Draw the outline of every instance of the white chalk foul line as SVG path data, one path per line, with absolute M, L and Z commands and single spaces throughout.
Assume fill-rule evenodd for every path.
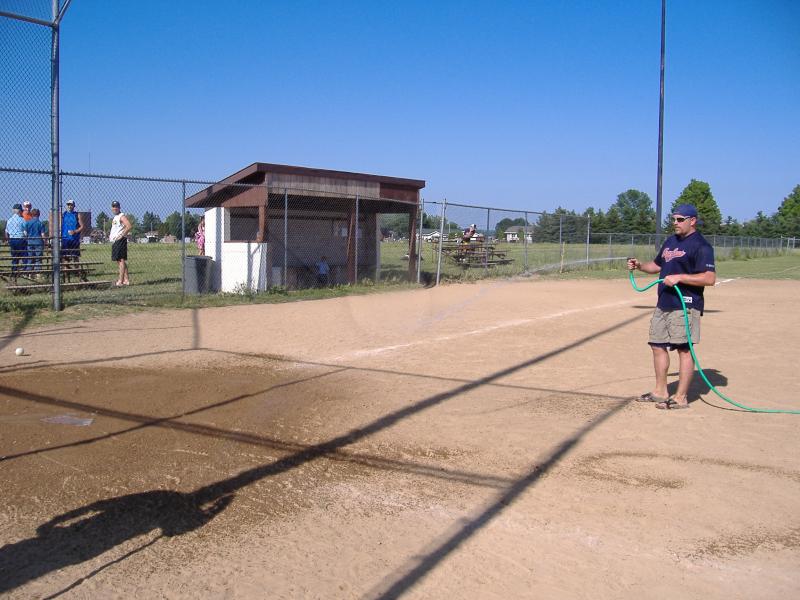
M 536 322 L 560 318 L 588 311 L 601 310 L 631 304 L 634 300 L 623 301 L 568 310 L 531 318 L 511 320 L 472 330 L 420 340 L 415 340 L 411 342 L 355 351 L 325 359 L 324 362 L 334 362 L 366 357 L 421 345 L 455 340 L 470 336 L 479 335 L 502 329 L 524 325 Z

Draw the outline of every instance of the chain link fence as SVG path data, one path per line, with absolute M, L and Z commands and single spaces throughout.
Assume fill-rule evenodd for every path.
M 25 261 L 24 268 L 10 269 L 12 259 L 8 239 L 0 247 L 0 279 L 4 284 L 0 293 L 7 295 L 53 292 L 53 243 L 61 240 L 62 254 L 59 275 L 63 291 L 70 302 L 147 302 L 148 297 L 183 294 L 184 288 L 182 266 L 186 255 L 197 255 L 194 237 L 203 211 L 183 210 L 184 194 L 193 187 L 199 190 L 207 184 L 178 181 L 62 172 L 59 180 L 62 202 L 59 213 L 64 226 L 60 231 L 56 226 L 57 221 L 50 208 L 51 172 L 21 172 L 3 168 L 0 172 L 0 185 L 5 190 L 14 190 L 14 195 L 6 196 L 15 204 L 27 201 L 42 223 L 45 240 L 40 256 Z M 109 237 L 113 216 L 111 201 L 117 201 L 132 227 L 128 237 L 128 266 L 131 285 L 123 289 L 115 285 L 119 280 L 118 263 L 111 260 L 111 244 Z M 0 233 L 5 234 L 11 216 L 0 219 Z M 67 252 L 67 239 L 77 239 L 77 247 Z M 26 236 L 26 246 L 35 244 L 34 236 Z
M 410 259 L 416 238 L 416 211 L 413 205 L 405 212 L 396 212 L 397 203 L 390 200 L 298 189 L 274 189 L 263 185 L 225 184 L 231 195 L 247 196 L 251 205 L 197 208 L 186 204 L 218 184 L 212 181 L 192 181 L 64 172 L 59 176 L 62 231 L 53 230 L 56 220 L 50 210 L 50 171 L 26 171 L 1 167 L 0 187 L 14 191 L 13 203 L 31 202 L 31 209 L 38 209 L 45 234 L 44 249 L 35 260 L 24 253 L 13 256 L 8 239 L 0 245 L 0 282 L 0 296 L 52 292 L 52 246 L 61 239 L 63 252 L 72 222 L 79 222 L 79 245 L 70 256 L 62 257 L 60 277 L 66 300 L 71 303 L 100 302 L 147 302 L 154 298 L 209 292 L 244 294 L 343 285 L 417 281 L 416 262 Z M 117 263 L 112 260 L 110 233 L 113 219 L 112 202 L 117 202 L 131 226 L 127 239 L 129 285 L 121 286 Z M 9 219 L 0 219 L 0 236 L 4 236 Z M 76 221 L 70 221 L 67 214 L 74 211 Z M 197 269 L 206 269 L 198 280 Z
M 435 226 L 421 229 L 420 243 L 423 258 L 422 269 L 428 269 L 436 280 L 466 280 L 540 272 L 561 272 L 566 270 L 602 268 L 612 263 L 623 261 L 629 256 L 652 257 L 668 236 L 664 234 L 612 233 L 593 230 L 590 216 L 513 210 L 429 201 L 423 208 L 423 220 Z M 798 240 L 791 238 L 758 238 L 710 235 L 706 238 L 714 246 L 717 257 L 721 259 L 772 255 L 795 249 Z
M 64 263 L 60 275 L 68 302 L 141 302 L 189 293 L 216 292 L 242 294 L 363 283 L 455 281 L 602 267 L 630 256 L 651 257 L 665 235 L 594 232 L 589 217 L 435 202 L 421 202 L 420 211 L 396 212 L 396 205 L 385 199 L 294 189 L 275 189 L 262 185 L 228 184 L 263 199 L 264 213 L 256 206 L 198 208 L 186 204 L 217 183 L 212 182 L 114 176 L 65 172 L 60 177 L 63 222 L 71 202 L 81 225 L 78 258 Z M 67 234 L 52 231 L 53 215 L 49 213 L 51 177 L 49 171 L 30 171 L 0 167 L 0 185 L 15 202 L 28 201 L 39 210 L 47 238 L 41 258 L 12 252 L 7 239 L 0 247 L 0 295 L 52 291 L 49 257 L 53 241 Z M 796 248 L 796 240 L 789 238 L 755 238 L 712 235 L 707 237 L 720 259 L 771 255 Z M 128 266 L 131 285 L 119 288 L 118 264 L 112 260 L 109 236 L 113 215 L 110 203 L 117 201 L 132 227 L 128 237 Z M 8 219 L 0 219 L 0 234 L 4 234 Z M 198 282 L 196 269 L 206 269 Z
M 0 219 L 0 305 L 19 293 L 29 296 L 52 294 L 56 307 L 63 291 L 69 303 L 149 303 L 188 293 L 216 292 L 242 294 L 377 282 L 464 280 L 577 268 L 593 268 L 632 255 L 651 256 L 661 241 L 652 235 L 596 232 L 589 217 L 441 202 L 412 203 L 380 197 L 346 191 L 329 191 L 260 185 L 63 172 L 59 162 L 58 127 L 58 39 L 60 19 L 69 3 L 42 0 L 7 0 L 0 9 L 0 178 L 8 213 Z M 796 240 L 710 236 L 719 257 L 756 256 L 794 248 Z M 116 201 L 130 223 L 127 259 L 130 285 L 120 286 L 119 264 L 111 259 L 112 201 Z M 25 224 L 37 209 L 39 226 L 21 225 L 19 219 L 12 220 L 12 206 L 26 203 Z M 204 205 L 203 194 L 220 187 L 217 205 Z M 73 248 L 64 240 L 75 238 Z
M 2 126 L 2 138 L 0 142 L 0 165 L 31 170 L 46 170 L 51 168 L 51 61 L 51 29 L 32 23 L 0 17 L 0 106 L 0 122 Z

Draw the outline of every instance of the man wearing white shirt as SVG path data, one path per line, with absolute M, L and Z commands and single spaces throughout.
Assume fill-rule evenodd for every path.
M 131 224 L 125 214 L 121 212 L 120 203 L 117 201 L 112 201 L 111 206 L 113 217 L 109 238 L 112 243 L 112 260 L 119 263 L 119 276 L 115 286 L 125 286 L 130 284 L 128 274 L 127 257 L 127 236 L 131 229 Z

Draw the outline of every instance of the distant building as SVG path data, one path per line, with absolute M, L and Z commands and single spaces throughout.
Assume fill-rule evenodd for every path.
M 426 242 L 431 242 L 438 241 L 440 236 L 440 231 L 435 229 L 421 229 L 422 236 L 422 240 Z
M 506 242 L 519 242 L 524 237 L 528 243 L 532 243 L 533 227 L 531 226 L 512 226 L 507 228 L 504 234 Z

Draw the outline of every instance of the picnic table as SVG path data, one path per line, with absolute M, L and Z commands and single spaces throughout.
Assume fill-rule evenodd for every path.
M 460 241 L 445 241 L 442 245 L 442 252 L 447 259 L 466 269 L 476 267 L 492 267 L 511 263 L 512 259 L 508 258 L 505 251 L 498 250 L 494 243 L 483 240 L 473 240 L 468 242 Z

